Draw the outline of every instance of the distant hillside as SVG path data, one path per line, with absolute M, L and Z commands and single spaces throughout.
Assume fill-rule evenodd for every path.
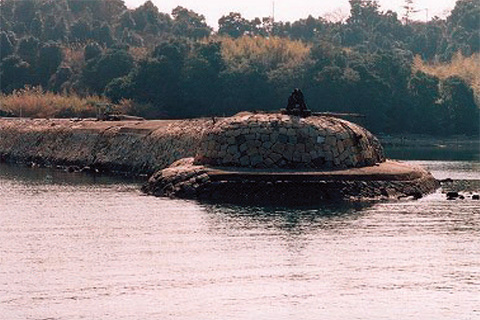
M 473 89 L 478 93 L 478 61 L 480 49 L 480 2 L 476 0 L 459 0 L 451 14 L 444 20 L 436 18 L 428 22 L 411 21 L 390 11 L 382 12 L 375 0 L 350 0 L 351 15 L 345 22 L 331 22 L 321 17 L 310 16 L 292 23 L 261 17 L 249 20 L 236 13 L 227 14 L 220 19 L 218 33 L 207 25 L 203 15 L 179 6 L 170 13 L 163 13 L 149 0 L 136 9 L 128 9 L 122 0 L 0 0 L 0 89 L 3 94 L 0 110 L 16 114 L 21 110 L 33 110 L 32 115 L 74 115 L 77 109 L 88 110 L 92 106 L 81 98 L 94 97 L 121 105 L 124 110 L 150 118 L 176 118 L 217 115 L 230 115 L 243 110 L 270 110 L 282 108 L 293 88 L 299 87 L 304 91 L 309 107 L 316 111 L 340 111 L 366 114 L 366 126 L 374 132 L 395 133 L 424 133 L 442 135 L 479 133 L 478 112 Z M 58 105 L 62 95 L 72 98 L 76 107 Z M 55 101 L 56 108 L 40 111 L 48 101 Z M 39 95 L 47 92 L 45 100 Z M 29 108 L 21 107 L 28 101 Z

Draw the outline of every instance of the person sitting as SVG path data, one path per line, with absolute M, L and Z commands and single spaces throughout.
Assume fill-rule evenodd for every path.
M 296 87 L 288 99 L 288 102 L 286 110 L 289 112 L 300 111 L 300 113 L 307 111 L 307 107 L 305 101 L 304 96 L 301 90 L 297 88 Z

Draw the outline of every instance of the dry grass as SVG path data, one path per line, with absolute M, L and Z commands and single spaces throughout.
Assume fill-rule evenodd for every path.
M 228 37 L 222 38 L 222 55 L 228 66 L 241 67 L 246 64 L 255 64 L 261 67 L 265 70 L 271 70 L 276 68 L 281 65 L 295 65 L 301 63 L 308 57 L 311 46 L 300 41 L 296 41 L 275 37 L 268 38 L 245 36 L 237 39 L 233 39 Z
M 0 95 L 0 110 L 13 115 L 20 117 L 49 118 L 89 117 L 96 117 L 98 107 L 109 102 L 106 98 L 95 96 L 89 96 L 84 98 L 73 94 L 65 95 L 61 95 L 50 92 L 45 92 L 39 87 L 27 88 L 15 91 L 9 95 Z
M 418 70 L 428 74 L 433 75 L 443 80 L 452 76 L 458 76 L 471 85 L 475 93 L 477 103 L 480 103 L 480 54 L 475 54 L 469 57 L 464 57 L 461 53 L 457 53 L 450 63 L 426 63 L 418 56 L 414 59 L 413 70 L 414 72 Z

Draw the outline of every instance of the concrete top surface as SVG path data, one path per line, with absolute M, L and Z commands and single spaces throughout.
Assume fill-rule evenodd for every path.
M 377 165 L 359 168 L 354 168 L 326 171 L 311 171 L 258 169 L 224 168 L 208 168 L 208 173 L 212 180 L 233 180 L 240 179 L 268 181 L 286 180 L 295 181 L 315 181 L 334 180 L 343 181 L 347 180 L 366 181 L 405 181 L 417 179 L 422 177 L 428 173 L 423 168 L 400 162 L 389 160 Z

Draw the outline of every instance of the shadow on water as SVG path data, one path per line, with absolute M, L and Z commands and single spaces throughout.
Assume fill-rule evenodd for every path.
M 211 223 L 229 228 L 246 229 L 257 228 L 268 229 L 272 228 L 285 231 L 289 233 L 301 233 L 310 231 L 314 229 L 335 229 L 342 228 L 361 217 L 365 213 L 365 209 L 369 208 L 375 204 L 372 202 L 325 202 L 321 204 L 305 206 L 270 206 L 227 204 L 215 204 L 203 202 L 200 204 L 208 214 Z
M 98 185 L 127 184 L 139 185 L 145 181 L 145 179 L 115 176 L 100 174 L 96 174 L 81 172 L 70 173 L 60 169 L 52 168 L 37 167 L 33 168 L 25 165 L 2 163 L 0 163 L 0 180 L 12 180 L 20 183 L 34 185 L 63 185 L 82 186 L 95 184 Z

